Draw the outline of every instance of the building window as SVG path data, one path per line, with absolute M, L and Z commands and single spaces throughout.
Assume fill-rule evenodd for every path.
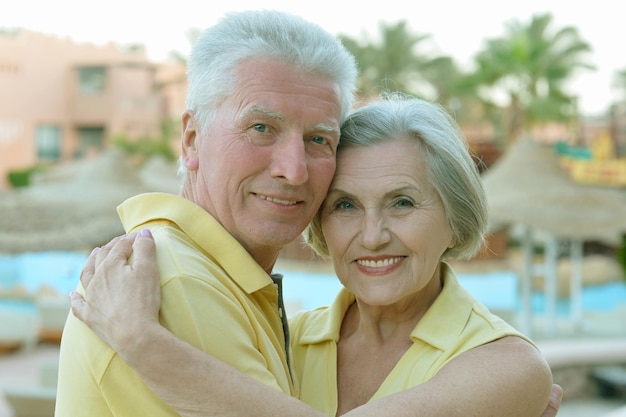
M 55 161 L 61 158 L 61 133 L 59 127 L 51 125 L 42 125 L 37 127 L 36 132 L 37 156 L 40 161 Z
M 102 66 L 92 66 L 88 67 L 82 67 L 78 68 L 79 88 L 80 92 L 89 94 L 92 93 L 100 93 L 104 91 L 106 78 L 106 68 Z
M 83 155 L 89 154 L 93 150 L 100 150 L 103 148 L 104 136 L 104 127 L 82 127 L 78 128 L 79 146 L 79 153 Z

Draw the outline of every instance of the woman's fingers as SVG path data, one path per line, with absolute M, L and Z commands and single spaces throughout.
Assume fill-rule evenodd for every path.
M 121 346 L 136 334 L 138 326 L 143 326 L 149 321 L 157 321 L 160 304 L 160 282 L 157 264 L 155 243 L 149 230 L 145 229 L 141 231 L 118 237 L 90 254 L 82 270 L 80 280 L 85 292 L 71 292 L 70 297 L 72 313 L 91 328 L 102 340 L 113 348 Z M 132 263 L 128 262 L 132 255 Z
M 79 293 L 75 291 L 71 291 L 69 295 L 70 299 L 71 308 L 72 314 L 82 321 L 85 322 L 86 319 L 84 315 L 85 315 L 86 304 L 84 298 Z
M 137 270 L 149 275 L 155 275 L 157 267 L 156 262 L 156 248 L 154 240 L 151 233 L 148 229 L 142 229 L 135 239 L 132 247 L 132 251 L 134 255 L 132 269 Z

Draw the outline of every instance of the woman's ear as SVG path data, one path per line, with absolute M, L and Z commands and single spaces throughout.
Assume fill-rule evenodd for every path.
M 182 124 L 183 130 L 181 139 L 182 143 L 181 145 L 182 159 L 184 165 L 189 171 L 197 170 L 199 165 L 198 146 L 198 133 L 196 120 L 192 112 L 187 110 L 183 113 L 182 120 Z

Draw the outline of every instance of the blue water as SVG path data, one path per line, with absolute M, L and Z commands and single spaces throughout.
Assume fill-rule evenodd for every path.
M 81 270 L 88 254 L 80 252 L 35 252 L 16 255 L 0 255 L 0 292 L 6 292 L 20 286 L 30 293 L 36 293 L 44 286 L 56 291 L 61 296 L 67 295 L 77 284 Z M 489 308 L 496 310 L 521 311 L 521 303 L 516 274 L 510 270 L 476 274 L 460 274 L 459 279 L 462 285 L 475 297 Z M 297 272 L 293 271 L 277 271 L 285 274 L 284 295 L 287 302 L 297 301 L 303 309 L 310 309 L 331 303 L 341 286 L 338 280 L 331 274 Z M 583 311 L 611 311 L 621 304 L 626 306 L 626 282 L 615 282 L 596 286 L 585 286 L 582 296 Z M 34 309 L 32 302 L 0 299 L 0 309 Z M 542 293 L 534 293 L 532 300 L 533 311 L 540 313 L 545 311 L 545 298 Z M 557 302 L 557 314 L 565 316 L 569 314 L 569 300 L 560 298 Z
M 499 310 L 520 312 L 522 307 L 516 274 L 512 271 L 498 271 L 494 272 L 475 274 L 458 274 L 459 281 L 475 298 L 492 310 Z M 289 271 L 282 273 L 286 276 L 283 286 L 285 300 L 299 300 L 303 309 L 310 309 L 331 303 L 340 288 L 340 284 L 333 274 L 309 273 Z M 583 291 L 582 298 L 582 306 L 584 311 L 611 311 L 620 305 L 626 305 L 626 282 L 615 282 L 594 286 L 586 286 Z M 532 307 L 534 312 L 539 313 L 545 312 L 546 305 L 544 293 L 534 292 L 532 296 Z M 556 306 L 556 313 L 560 316 L 568 316 L 570 312 L 569 298 L 558 298 Z
M 5 299 L 0 299 L 0 312 L 5 311 L 17 312 L 22 313 L 33 314 L 37 312 L 37 308 L 34 302 L 30 300 L 26 299 L 25 300 L 19 299 L 15 299 L 7 298 Z
M 28 252 L 15 255 L 0 255 L 0 292 L 23 291 L 29 294 L 35 294 L 43 288 L 53 290 L 60 296 L 65 296 L 76 286 L 84 263 L 87 258 L 88 254 L 77 252 Z M 0 298 L 0 312 L 5 311 L 17 312 L 21 314 L 33 315 L 37 313 L 37 307 L 33 301 L 29 299 Z
M 462 285 L 480 301 L 491 309 L 512 310 L 517 310 L 519 306 L 519 298 L 517 294 L 517 283 L 515 273 L 507 271 L 485 274 L 467 274 L 459 277 Z M 310 309 L 331 303 L 341 286 L 337 278 L 331 274 L 309 273 L 289 271 L 283 273 L 285 277 L 283 288 L 285 300 L 300 300 L 303 309 Z
M 9 291 L 17 286 L 21 286 L 29 293 L 35 293 L 43 287 L 51 288 L 61 295 L 68 294 L 76 285 L 88 254 L 80 252 L 28 252 L 15 255 L 0 255 L 0 291 Z

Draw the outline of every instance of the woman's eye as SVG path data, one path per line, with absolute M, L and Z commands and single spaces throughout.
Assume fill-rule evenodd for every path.
M 414 204 L 410 199 L 406 198 L 401 198 L 396 201 L 395 206 L 398 207 L 402 208 L 405 207 L 413 207 L 414 205 Z
M 349 201 L 343 200 L 339 200 L 333 205 L 333 209 L 338 210 L 350 210 L 354 208 L 354 205 Z

